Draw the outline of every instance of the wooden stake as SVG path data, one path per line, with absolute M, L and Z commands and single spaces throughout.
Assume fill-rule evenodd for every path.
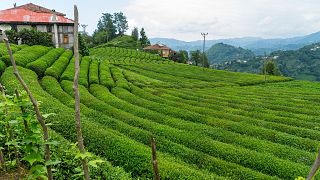
M 151 141 L 152 155 L 152 159 L 154 174 L 154 176 L 156 180 L 160 180 L 159 170 L 158 169 L 158 164 L 156 154 L 156 147 L 155 138 L 153 137 L 151 137 Z
M 311 180 L 316 173 L 320 166 L 320 150 L 319 148 L 317 158 L 315 160 L 308 176 L 306 180 Z
M 80 68 L 79 63 L 79 58 L 78 29 L 78 10 L 76 5 L 74 5 L 74 53 L 75 61 L 74 72 L 75 70 L 73 87 L 75 100 L 75 118 L 77 135 L 78 145 L 80 151 L 83 155 L 85 152 L 85 148 L 84 146 L 82 133 L 81 126 L 80 102 L 80 98 L 78 86 Z M 82 164 L 84 173 L 84 177 L 86 180 L 90 180 L 89 170 L 87 160 L 86 158 L 82 159 L 81 160 Z
M 42 128 L 43 132 L 43 137 L 45 142 L 49 142 L 49 138 L 48 129 L 42 116 L 36 100 L 32 94 L 30 90 L 22 78 L 17 68 L 8 39 L 4 37 L 4 41 L 6 45 L 10 58 L 13 68 L 14 72 L 13 72 L 16 77 L 19 81 L 22 86 L 27 93 L 33 105 L 34 109 L 35 110 L 37 119 Z M 50 161 L 50 149 L 49 144 L 45 144 L 45 161 L 48 162 Z M 54 179 L 53 178 L 51 165 L 47 166 L 46 165 L 48 178 L 50 180 Z

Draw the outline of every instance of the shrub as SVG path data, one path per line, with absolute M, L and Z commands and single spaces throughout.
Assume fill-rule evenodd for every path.
M 90 86 L 92 84 L 99 84 L 99 66 L 100 62 L 98 60 L 94 59 L 94 61 L 93 59 L 90 65 L 89 74 L 89 82 Z
M 115 85 L 113 78 L 112 79 L 111 73 L 109 67 L 110 66 L 108 61 L 102 61 L 100 64 L 100 75 L 99 80 L 100 78 L 100 84 L 105 86 L 109 88 L 110 89 L 114 87 Z
M 47 75 L 55 77 L 57 79 L 59 79 L 62 74 L 65 70 L 69 63 L 70 59 L 71 59 L 73 54 L 72 51 L 68 50 L 66 50 L 59 58 L 59 59 L 54 62 L 54 64 L 45 71 L 45 75 Z
M 91 59 L 90 57 L 86 56 L 82 58 L 80 66 L 80 67 L 79 84 L 84 85 L 82 86 L 88 87 L 88 78 L 89 78 L 88 76 L 89 70 Z
M 42 77 L 44 74 L 47 68 L 51 66 L 60 56 L 64 51 L 64 49 L 62 48 L 56 48 L 58 49 L 53 49 L 51 50 L 46 54 L 35 61 L 32 62 L 28 64 L 27 65 L 26 67 L 34 71 L 38 74 L 39 77 Z

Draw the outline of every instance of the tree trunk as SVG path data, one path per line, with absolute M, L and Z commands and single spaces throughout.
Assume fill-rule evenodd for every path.
M 35 111 L 37 119 L 42 128 L 43 132 L 43 137 L 45 142 L 48 142 L 49 140 L 48 130 L 44 120 L 39 109 L 38 104 L 31 92 L 19 73 L 19 72 L 16 65 L 9 42 L 7 38 L 4 39 L 13 68 L 14 72 L 14 74 L 19 81 L 22 86 L 27 93 L 31 101 Z M 49 144 L 45 144 L 45 161 L 48 162 L 50 161 L 50 149 Z M 46 165 L 48 178 L 50 180 L 54 179 L 53 178 L 51 165 L 47 166 Z
M 81 123 L 80 104 L 80 97 L 78 88 L 79 74 L 80 70 L 79 63 L 79 49 L 78 38 L 78 10 L 76 4 L 74 7 L 74 53 L 75 61 L 74 72 L 75 70 L 74 78 L 74 82 L 73 86 L 75 101 L 75 118 L 77 135 L 78 145 L 80 151 L 83 155 L 85 152 L 85 148 L 84 146 L 82 132 L 81 127 Z M 81 160 L 82 164 L 84 173 L 84 177 L 86 180 L 90 180 L 89 170 L 87 160 L 86 158 L 82 159 Z

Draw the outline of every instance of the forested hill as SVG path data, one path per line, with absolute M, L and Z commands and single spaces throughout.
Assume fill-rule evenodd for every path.
M 318 81 L 320 80 L 320 42 L 315 44 L 309 45 L 295 51 L 294 50 L 286 51 L 276 51 L 270 54 L 270 56 L 276 64 L 282 75 L 292 77 L 298 79 Z M 257 58 L 246 61 L 248 62 L 234 62 L 220 66 L 219 69 L 227 69 L 233 71 L 242 72 L 261 73 L 261 70 L 263 62 L 261 58 Z
M 274 52 L 270 55 L 275 58 L 275 61 L 278 65 L 281 72 L 285 75 L 297 78 L 298 79 L 315 80 L 319 81 L 320 79 L 320 43 L 316 43 L 316 44 L 309 45 L 295 51 L 278 51 Z
M 207 50 L 208 60 L 209 60 L 209 64 L 219 64 L 232 61 L 241 60 L 245 60 L 255 58 L 255 54 L 252 51 L 244 49 L 240 47 L 237 47 L 239 48 L 233 46 L 221 43 L 219 43 L 214 45 L 209 49 Z

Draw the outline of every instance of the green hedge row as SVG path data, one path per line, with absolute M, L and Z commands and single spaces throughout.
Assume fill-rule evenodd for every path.
M 59 58 L 59 59 L 54 62 L 54 64 L 45 71 L 45 75 L 52 76 L 56 78 L 57 79 L 59 79 L 62 74 L 68 65 L 71 58 L 72 58 L 73 54 L 73 52 L 69 50 L 66 50 Z
M 3 56 L 9 55 L 8 54 L 8 52 L 5 44 L 4 43 L 0 43 L 0 57 Z M 11 49 L 13 53 L 14 53 L 22 49 L 22 48 L 29 47 L 26 45 L 27 46 L 12 44 L 10 44 Z
M 163 145 L 161 149 L 157 149 L 163 152 L 172 153 L 172 155 L 178 155 L 174 153 L 174 148 L 183 152 L 178 157 L 189 163 L 197 164 L 199 168 L 200 167 L 212 171 L 221 175 L 225 175 L 234 176 L 238 178 L 242 178 L 246 177 L 250 179 L 263 179 L 268 178 L 264 175 L 242 167 L 235 164 L 225 162 L 204 154 L 205 153 L 198 152 L 172 142 L 164 138 L 168 136 L 173 131 L 169 132 L 172 128 L 158 124 L 150 123 L 149 120 L 145 120 L 136 117 L 112 107 L 96 99 L 91 95 L 84 88 L 80 88 L 80 93 L 82 98 L 82 102 L 87 106 L 102 112 L 112 117 L 119 118 L 126 123 L 145 129 L 151 130 L 152 133 L 161 134 L 165 137 L 157 137 L 159 143 Z M 147 145 L 149 145 L 148 138 L 151 134 L 146 132 L 145 133 L 136 131 L 133 130 L 136 129 L 130 126 L 124 129 L 124 127 L 118 128 L 113 122 L 113 127 L 130 137 Z M 62 86 L 65 90 L 67 92 L 72 96 L 72 82 L 62 81 Z M 231 169 L 235 168 L 232 175 L 230 175 L 230 167 Z M 193 157 L 202 157 L 201 160 Z M 94 87 L 99 85 L 91 85 Z M 205 161 L 202 159 L 208 159 Z M 218 168 L 221 171 L 217 171 Z
M 150 148 L 130 139 L 116 131 L 103 127 L 100 123 L 94 123 L 95 119 L 89 120 L 86 116 L 82 116 L 82 124 L 84 137 L 88 150 L 105 157 L 115 165 L 119 165 L 132 172 L 135 177 L 142 177 L 152 178 L 153 176 L 151 160 L 151 150 Z M 26 79 L 28 86 L 32 82 L 31 90 L 35 94 L 37 99 L 42 102 L 42 108 L 46 109 L 46 112 L 54 112 L 58 115 L 49 118 L 48 122 L 54 123 L 53 128 L 64 136 L 74 140 L 76 139 L 74 127 L 74 115 L 73 110 L 64 105 L 42 90 L 42 89 L 37 82 L 37 78 L 35 74 L 30 71 L 20 68 L 21 74 Z M 185 179 L 225 179 L 211 173 L 198 170 L 191 166 L 167 155 L 158 152 L 158 157 L 160 173 L 162 178 Z M 6 72 L 2 79 L 12 90 L 16 87 L 17 81 L 13 81 L 14 77 L 12 73 L 12 69 L 10 67 Z
M 94 61 L 93 59 L 90 65 L 89 72 L 89 82 L 90 86 L 92 84 L 99 84 L 99 66 L 100 62 L 98 60 L 94 59 Z
M 115 83 L 111 75 L 111 73 L 109 68 L 110 66 L 109 62 L 105 60 L 100 63 L 100 74 L 99 81 L 100 79 L 100 84 L 110 89 L 114 87 L 115 87 Z
M 287 178 L 297 176 L 300 174 L 304 174 L 308 173 L 308 167 L 302 164 L 295 163 L 277 158 L 271 155 L 264 153 L 260 153 L 243 148 L 234 146 L 216 141 L 204 136 L 200 136 L 200 134 L 191 132 L 178 131 L 175 129 L 168 126 L 161 125 L 132 115 L 124 111 L 119 110 L 108 105 L 96 99 L 91 95 L 87 91 L 84 87 L 80 91 L 82 99 L 82 102 L 89 107 L 105 113 L 113 117 L 120 118 L 127 123 L 148 130 L 154 134 L 163 136 L 171 140 L 184 145 L 188 147 L 208 154 L 225 160 L 229 162 L 233 162 L 268 174 L 273 176 L 277 176 L 283 178 Z M 72 82 L 62 81 L 61 84 L 64 89 L 72 96 Z M 288 173 L 290 168 L 294 168 L 294 170 Z
M 64 49 L 62 48 L 56 48 L 51 50 L 46 54 L 35 61 L 32 62 L 27 64 L 26 67 L 32 70 L 38 74 L 38 76 L 42 77 L 44 74 L 47 68 L 51 66 L 60 56 L 64 51 Z
M 281 132 L 252 125 L 239 122 L 234 122 L 227 119 L 223 119 L 204 116 L 200 114 L 193 112 L 187 110 L 179 107 L 178 105 L 174 106 L 170 106 L 163 103 L 158 103 L 162 101 L 154 95 L 147 92 L 135 86 L 131 86 L 132 93 L 139 97 L 146 99 L 152 99 L 156 102 L 149 101 L 148 109 L 150 109 L 164 114 L 194 122 L 198 122 L 212 126 L 222 128 L 226 130 L 232 131 L 250 136 L 256 137 L 277 143 L 294 147 L 300 149 L 306 150 L 314 153 L 317 149 L 318 141 L 312 140 L 307 138 L 303 138 Z M 157 101 L 154 100 L 157 98 Z
M 170 117 L 160 113 L 146 109 L 151 105 L 148 101 L 143 98 L 138 97 L 123 89 L 119 88 L 114 88 L 112 91 L 116 96 L 124 100 L 124 101 L 114 98 L 112 94 L 111 95 L 102 87 L 98 85 L 90 87 L 90 91 L 93 95 L 107 103 L 115 106 L 121 109 L 134 114 L 143 118 L 147 118 L 153 121 L 163 124 L 178 128 L 182 130 L 187 130 L 193 132 L 197 132 L 205 135 L 219 141 L 231 144 L 237 145 L 260 152 L 266 153 L 270 153 L 280 158 L 286 159 L 295 162 L 299 163 L 303 163 L 307 165 L 311 165 L 314 159 L 314 154 L 294 148 L 271 142 L 262 140 L 247 136 L 242 135 L 232 132 L 208 126 L 203 124 L 197 123 L 187 122 L 180 119 Z M 132 105 L 132 104 L 138 104 L 143 107 Z M 129 104 L 126 102 L 133 103 Z
M 243 88 L 223 88 L 222 92 L 217 89 L 213 89 L 207 90 L 209 92 L 216 92 L 209 97 L 205 95 L 205 91 L 195 90 L 192 91 L 181 89 L 179 91 L 166 89 L 161 89 L 155 90 L 166 94 L 161 94 L 164 98 L 176 101 L 178 97 L 178 99 L 188 104 L 213 109 L 220 110 L 224 107 L 228 106 L 234 109 L 232 113 L 261 119 L 262 120 L 280 123 L 283 124 L 311 129 L 315 129 L 313 128 L 320 125 L 319 124 L 310 120 L 310 116 L 306 116 L 292 113 L 285 111 L 281 111 L 281 108 L 275 111 L 265 108 L 263 104 L 268 104 L 272 102 L 274 104 L 279 104 L 287 102 L 288 98 L 282 99 L 278 96 L 278 100 L 270 98 L 270 94 L 267 94 L 268 98 L 264 97 L 262 92 L 257 92 L 256 95 L 260 94 L 259 98 L 255 99 L 251 94 L 247 96 L 242 89 Z M 301 105 L 305 106 L 305 102 L 301 102 L 301 104 L 297 104 L 291 105 L 288 102 L 286 106 L 296 106 L 301 110 Z M 310 107 L 306 107 L 311 109 L 320 108 L 314 104 L 310 103 Z M 264 103 L 259 102 L 262 98 Z M 151 89 L 144 89 L 146 90 L 155 91 Z M 229 105 L 232 100 L 232 106 Z M 234 93 L 241 94 L 241 96 L 236 94 Z M 246 100 L 250 98 L 250 101 Z
M 130 86 L 129 88 L 128 82 L 125 78 L 122 72 L 122 70 L 114 66 L 110 66 L 110 71 L 115 82 L 116 87 L 119 87 L 124 88 L 130 90 Z
M 255 117 L 251 114 L 257 114 L 261 112 L 265 105 L 263 103 L 259 104 L 258 100 L 253 103 L 248 101 L 244 99 L 243 101 L 247 101 L 248 104 L 252 104 L 249 108 L 247 104 L 246 104 L 242 103 L 242 99 L 238 97 L 233 95 L 223 98 L 224 95 L 216 94 L 215 98 L 212 97 L 207 99 L 198 99 L 198 105 L 209 100 L 213 103 L 206 107 L 195 107 L 191 105 L 184 103 L 178 103 L 183 107 L 192 111 L 212 117 L 221 118 L 226 118 L 233 121 L 246 123 L 266 128 L 271 129 L 301 137 L 305 138 L 309 138 L 315 140 L 320 140 L 320 135 L 319 131 L 313 129 L 314 126 L 320 125 L 320 124 L 311 123 L 306 123 L 306 121 L 297 120 L 290 118 L 275 118 L 271 112 L 267 113 L 262 117 Z M 179 90 L 172 90 L 170 91 L 163 89 L 162 92 L 169 92 L 173 96 L 189 96 L 183 93 Z M 166 96 L 159 99 L 167 102 L 174 107 L 177 99 Z M 244 114 L 244 110 L 251 108 L 249 115 Z M 278 111 L 282 110 L 284 114 L 288 113 L 285 108 L 283 111 L 280 107 L 276 110 Z M 232 107 L 227 107 L 231 105 L 229 104 L 230 100 L 232 100 Z M 187 92 L 190 94 L 197 95 L 197 93 Z M 258 109 L 251 109 L 256 106 L 258 106 Z M 311 129 L 305 129 L 306 126 Z M 210 111 L 206 110 L 210 107 Z M 156 98 L 157 103 L 159 98 Z M 223 107 L 223 112 L 220 108 Z
M 24 48 L 21 50 L 13 54 L 16 64 L 19 66 L 25 67 L 27 64 L 34 61 L 47 53 L 51 48 L 43 46 L 37 45 L 33 46 L 32 46 Z M 0 58 L 9 66 L 11 65 L 11 61 L 9 55 L 7 55 Z
M 88 78 L 89 78 L 88 76 L 89 70 L 91 59 L 90 57 L 86 56 L 82 58 L 80 66 L 80 67 L 79 84 L 84 85 L 82 86 L 88 87 Z
M 75 62 L 75 58 L 73 57 L 70 61 L 66 69 L 65 70 L 62 74 L 60 78 L 60 80 L 68 80 L 73 81 L 74 77 L 74 70 Z M 82 58 L 80 56 L 79 58 L 80 63 L 79 61 L 80 65 L 81 63 Z
M 6 68 L 6 64 L 2 61 L 0 61 L 0 75 L 4 72 Z

